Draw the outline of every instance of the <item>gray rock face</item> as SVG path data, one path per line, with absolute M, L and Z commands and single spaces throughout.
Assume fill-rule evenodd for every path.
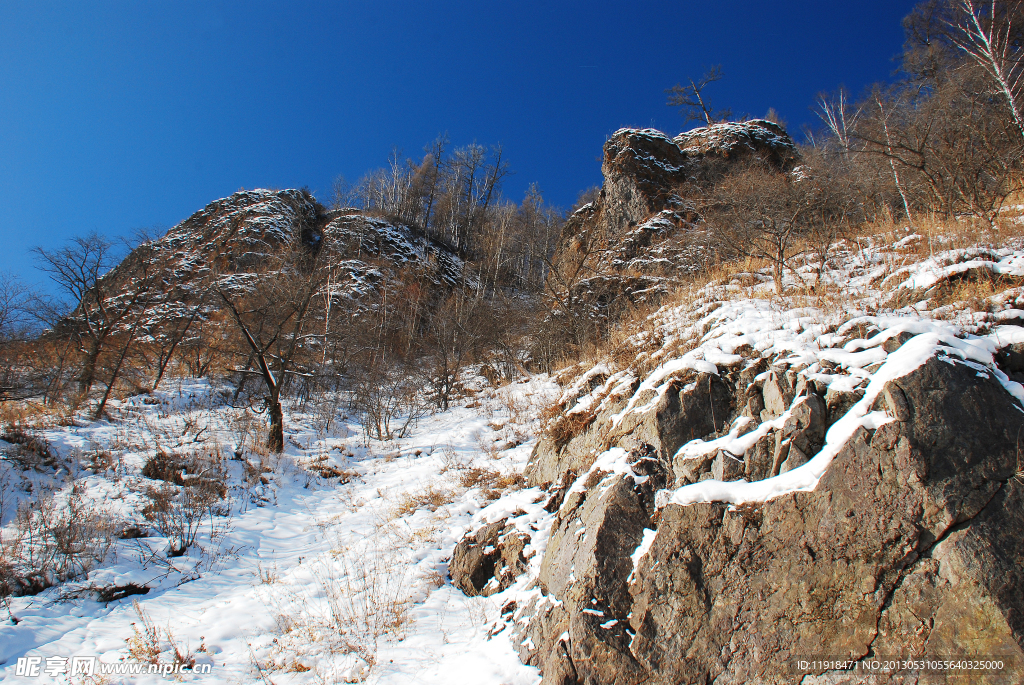
M 261 271 L 273 262 L 273 258 L 292 251 L 311 254 L 326 250 L 337 273 L 331 285 L 334 294 L 354 299 L 374 295 L 374 286 L 388 270 L 408 269 L 427 277 L 428 281 L 444 289 L 460 286 L 466 279 L 463 262 L 451 250 L 404 225 L 351 210 L 330 213 L 306 190 L 242 190 L 228 197 L 212 202 L 167 232 L 163 237 L 136 248 L 106 278 L 116 284 L 127 284 L 139 274 L 143 265 L 160 268 L 168 289 L 156 298 L 165 314 L 188 316 L 187 307 L 201 302 L 211 276 L 223 289 L 241 294 L 252 287 Z
M 560 683 L 593 682 L 635 682 L 644 673 L 629 650 L 629 613 L 632 601 L 626 582 L 633 569 L 632 556 L 651 520 L 654 490 L 667 482 L 660 460 L 650 457 L 651 448 L 638 450 L 631 454 L 634 474 L 648 477 L 638 484 L 635 477 L 593 473 L 584 492 L 573 491 L 566 496 L 554 524 L 538 582 L 544 594 L 557 599 L 560 603 L 534 610 L 533 620 L 521 629 L 515 643 L 527 641 L 536 647 L 521 650 L 521 657 L 528 663 L 540 666 L 545 674 L 545 682 Z
M 763 401 L 765 414 L 760 415 L 765 419 L 776 418 L 786 411 L 793 399 L 795 392 L 785 375 L 773 370 L 764 384 L 763 391 Z
M 862 683 L 843 672 L 792 673 L 785 666 L 791 657 L 813 655 L 860 658 L 866 655 L 1005 655 L 1024 667 L 1024 485 L 1018 477 L 1018 435 L 1024 428 L 1024 412 L 996 379 L 963 364 L 936 358 L 883 388 L 877 407 L 894 418 L 874 431 L 859 429 L 836 456 L 814 491 L 792 493 L 763 503 L 729 508 L 721 504 L 669 505 L 657 512 L 650 504 L 654 490 L 683 476 L 683 468 L 665 463 L 665 441 L 630 453 L 634 475 L 592 473 L 587 482 L 564 495 L 544 558 L 539 584 L 544 595 L 523 613 L 530 619 L 520 628 L 521 658 L 541 668 L 545 684 L 678 683 Z M 745 476 L 762 476 L 800 453 L 807 458 L 819 449 L 833 405 L 804 386 L 784 427 L 749 449 L 742 465 Z M 711 454 L 704 467 L 715 475 L 737 475 L 721 454 Z M 634 566 L 634 554 L 647 528 L 658 530 L 648 553 Z M 776 442 L 789 444 L 787 458 L 778 464 Z
M 798 157 L 796 147 L 783 128 L 778 124 L 765 120 L 752 120 L 744 122 L 726 122 L 696 129 L 681 134 L 674 139 L 680 149 L 692 157 L 701 157 L 707 165 L 713 159 L 733 162 L 757 158 L 777 168 L 788 170 L 792 168 Z
M 826 418 L 826 405 L 824 400 L 815 393 L 809 393 L 793 404 L 791 413 L 784 423 L 782 429 L 776 433 L 775 451 L 773 460 L 772 475 L 787 472 L 805 463 L 820 450 L 825 438 Z

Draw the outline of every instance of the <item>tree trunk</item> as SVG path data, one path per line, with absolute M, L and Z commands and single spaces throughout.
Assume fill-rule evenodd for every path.
M 190 318 L 185 327 L 174 339 L 167 353 L 165 358 L 161 360 L 157 374 L 152 387 L 152 391 L 156 390 L 177 347 L 184 338 L 192 324 L 198 316 L 199 311 L 198 306 Z
M 279 453 L 283 451 L 284 438 L 283 435 L 283 410 L 278 396 L 275 394 L 268 397 L 268 401 L 270 417 L 270 427 L 266 445 L 269 450 L 275 453 Z
M 98 420 L 102 417 L 104 410 L 112 389 L 118 377 L 124 361 L 138 328 L 138 323 L 133 327 L 112 372 L 112 374 L 103 396 L 94 416 L 94 420 Z
M 83 397 L 87 395 L 95 381 L 96 366 L 101 347 L 99 339 L 91 338 L 89 345 L 78 380 L 79 389 L 80 393 Z

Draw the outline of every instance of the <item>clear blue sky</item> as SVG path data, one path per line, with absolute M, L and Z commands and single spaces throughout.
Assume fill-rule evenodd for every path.
M 518 200 L 529 183 L 537 181 L 549 202 L 569 206 L 580 190 L 600 182 L 600 149 L 609 134 L 624 126 L 654 127 L 675 134 L 683 127 L 678 113 L 665 105 L 665 88 L 720 62 L 726 78 L 708 91 L 719 106 L 759 116 L 774 106 L 795 133 L 814 117 L 809 109 L 817 92 L 844 84 L 857 94 L 869 83 L 890 78 L 903 40 L 900 20 L 915 3 L 903 0 L 676 2 L 325 2 L 63 2 L 2 0 L 0 13 L 0 268 L 39 282 L 28 251 L 34 245 L 56 246 L 68 237 L 94 231 L 120 236 L 140 227 L 170 227 L 211 201 L 241 188 L 308 186 L 325 202 L 336 174 L 355 180 L 368 169 L 383 165 L 393 145 L 414 157 L 439 133 L 447 131 L 455 144 L 500 142 L 515 173 L 505 184 L 506 195 Z

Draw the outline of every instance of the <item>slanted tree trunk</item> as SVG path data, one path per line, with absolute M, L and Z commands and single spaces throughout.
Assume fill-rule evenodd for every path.
M 157 374 L 153 383 L 152 391 L 155 391 L 161 381 L 167 367 L 172 359 L 177 347 L 182 341 L 190 328 L 198 316 L 200 310 L 197 306 L 192 315 L 182 330 L 174 336 L 170 346 L 160 361 Z
M 102 417 L 104 410 L 112 389 L 118 377 L 124 361 L 136 334 L 139 324 L 137 321 L 131 330 L 112 372 L 112 374 L 100 403 L 97 408 L 94 415 L 94 420 L 98 420 Z

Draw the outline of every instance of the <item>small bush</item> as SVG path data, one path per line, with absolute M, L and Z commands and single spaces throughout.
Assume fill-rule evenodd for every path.
M 99 474 L 104 473 L 112 468 L 116 462 L 116 458 L 108 452 L 97 449 L 89 455 L 87 466 L 88 470 L 94 474 Z
M 409 515 L 422 508 L 434 511 L 438 508 L 453 501 L 454 493 L 448 490 L 440 489 L 432 485 L 424 491 L 416 494 L 405 493 L 395 510 L 395 516 Z
M 226 475 L 219 455 L 192 454 L 187 456 L 182 456 L 162 451 L 158 452 L 148 460 L 141 471 L 143 476 L 178 486 L 199 487 L 216 492 L 219 497 L 224 497 L 226 493 Z
M 170 485 L 149 490 L 151 501 L 143 510 L 143 515 L 163 537 L 167 537 L 172 545 L 167 556 L 174 557 L 182 556 L 188 548 L 194 545 L 204 519 L 210 517 L 212 527 L 212 518 L 215 514 L 214 507 L 221 498 L 220 491 L 201 482 L 193 486 L 176 488 Z
M 61 466 L 59 459 L 45 439 L 21 427 L 15 426 L 0 433 L 0 439 L 17 446 L 7 454 L 8 459 L 24 469 L 32 469 L 38 472 L 54 471 Z
M 159 630 L 141 607 L 137 600 L 133 600 L 133 607 L 139 618 L 139 623 L 132 622 L 133 635 L 125 640 L 130 658 L 139 663 L 157 664 L 159 660 L 159 656 L 162 651 Z

